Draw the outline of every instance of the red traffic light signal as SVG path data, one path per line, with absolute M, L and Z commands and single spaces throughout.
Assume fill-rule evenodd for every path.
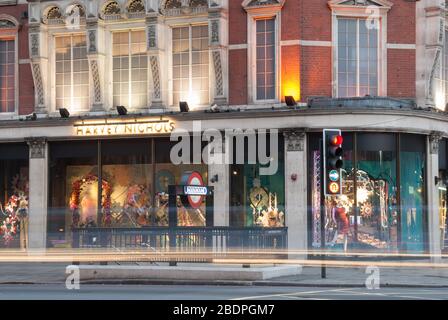
M 340 135 L 333 135 L 330 139 L 330 144 L 335 145 L 333 146 L 337 146 L 342 145 L 343 141 L 343 137 Z

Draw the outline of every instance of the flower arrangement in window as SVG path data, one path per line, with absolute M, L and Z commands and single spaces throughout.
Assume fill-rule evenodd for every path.
M 144 185 L 136 184 L 128 188 L 125 204 L 123 210 L 126 215 L 134 222 L 138 225 L 143 226 L 148 224 L 149 213 L 150 207 L 150 198 L 146 188 Z
M 21 225 L 26 223 L 26 219 L 28 215 L 28 182 L 22 175 L 16 175 L 12 181 L 12 185 L 13 195 L 8 200 L 8 201 L 4 207 L 0 204 L 0 211 L 3 216 L 3 220 L 0 226 L 0 230 L 4 243 L 6 246 L 10 245 L 20 231 Z
M 72 191 L 70 197 L 70 209 L 72 212 L 72 227 L 92 227 L 96 226 L 96 203 L 91 195 L 87 191 L 94 183 L 98 182 L 98 177 L 92 174 L 90 174 L 83 178 L 72 182 Z M 102 180 L 102 206 L 103 220 L 102 222 L 103 226 L 110 226 L 111 222 L 111 198 L 112 188 L 106 180 Z

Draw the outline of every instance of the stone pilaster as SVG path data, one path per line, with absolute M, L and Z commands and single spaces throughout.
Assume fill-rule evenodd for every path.
M 48 183 L 48 152 L 47 143 L 45 138 L 28 138 L 27 142 L 29 146 L 30 155 L 29 164 L 29 204 L 28 237 L 29 249 L 38 251 L 45 250 L 46 246 L 47 220 Z
M 427 168 L 428 212 L 428 224 L 429 246 L 429 251 L 431 255 L 431 260 L 435 262 L 439 261 L 441 257 L 441 233 L 439 217 L 439 195 L 438 184 L 436 184 L 436 178 L 439 174 L 439 143 L 442 137 L 441 132 L 432 132 L 428 137 Z
M 225 16 L 225 11 L 221 4 L 216 4 L 209 7 L 208 19 L 209 23 L 209 43 L 211 54 L 211 62 L 214 73 L 214 79 L 210 82 L 213 84 L 214 100 L 213 102 L 218 105 L 223 105 L 227 103 L 227 85 L 226 87 L 227 79 L 227 42 L 228 42 L 225 30 L 227 30 L 227 20 Z
M 104 33 L 103 27 L 98 23 L 98 18 L 94 17 L 95 18 L 88 18 L 86 26 L 87 52 L 88 57 L 91 81 L 90 91 L 91 101 L 91 111 L 97 112 L 104 111 L 105 100 L 104 102 L 105 74 Z
M 150 99 L 152 101 L 151 108 L 154 109 L 158 109 L 163 107 L 163 75 L 161 71 L 161 65 L 163 61 L 163 43 L 164 38 L 163 33 L 164 27 L 161 20 L 162 18 L 158 12 L 148 12 L 146 19 L 146 27 L 147 45 L 150 74 L 150 78 L 151 80 L 149 85 Z
M 229 209 L 230 197 L 229 193 L 230 187 L 230 183 L 229 164 L 225 164 L 225 150 L 224 143 L 220 142 L 213 145 L 216 146 L 209 151 L 209 160 L 212 156 L 216 160 L 219 160 L 208 164 L 208 173 L 209 185 L 214 187 L 214 226 L 229 226 Z
M 306 143 L 306 134 L 304 130 L 296 129 L 293 129 L 284 131 L 285 145 L 285 189 L 286 225 L 288 228 L 288 250 L 304 251 L 307 250 L 307 181 L 306 152 L 307 148 Z
M 48 79 L 48 41 L 46 41 L 47 35 L 46 27 L 40 25 L 40 22 L 35 22 L 34 20 L 30 20 L 29 30 L 29 50 L 33 80 L 35 89 L 35 112 L 39 114 L 47 114 L 49 111 L 49 97 L 50 91 L 48 88 L 49 84 Z

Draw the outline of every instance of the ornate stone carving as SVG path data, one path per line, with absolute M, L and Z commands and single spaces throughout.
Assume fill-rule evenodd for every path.
M 39 55 L 39 34 L 31 34 L 30 37 L 30 51 L 31 57 L 38 57 Z
M 0 29 L 5 28 L 14 28 L 17 26 L 11 21 L 6 19 L 2 19 L 1 21 L 0 19 Z
M 96 39 L 96 30 L 90 30 L 88 31 L 89 47 L 88 52 L 91 53 L 95 53 L 97 52 Z
M 111 1 L 104 7 L 103 12 L 103 14 L 106 15 L 117 15 L 121 13 L 121 10 L 119 4 L 115 1 Z
M 91 70 L 93 83 L 94 99 L 95 104 L 100 104 L 102 101 L 101 83 L 100 80 L 98 64 L 97 60 L 91 60 L 90 63 Z
M 193 14 L 201 12 L 206 12 L 203 10 L 208 8 L 208 0 L 162 0 L 160 10 L 161 14 L 172 15 Z
M 27 139 L 27 143 L 29 147 L 30 153 L 30 158 L 33 159 L 40 159 L 45 158 L 46 154 L 46 147 L 47 141 L 46 143 L 46 138 L 42 137 L 38 137 L 34 138 L 35 137 Z
M 35 62 L 32 66 L 33 75 L 35 88 L 37 97 L 37 102 L 38 106 L 43 106 L 45 105 L 43 84 L 41 71 L 40 64 Z
M 153 97 L 156 101 L 161 99 L 161 95 L 160 74 L 158 57 L 156 56 L 151 56 L 150 59 L 150 63 L 152 75 L 153 83 Z
M 219 51 L 213 51 L 212 55 L 213 59 L 215 75 L 215 84 L 216 96 L 223 96 L 223 76 L 222 69 L 221 56 Z
M 434 104 L 434 94 L 433 92 L 434 88 L 434 84 L 436 72 L 439 67 L 440 61 L 441 50 L 440 48 L 436 48 L 435 56 L 433 62 L 431 70 L 428 81 L 428 85 L 427 100 L 429 104 Z
M 69 15 L 71 16 L 75 15 L 79 15 L 81 17 L 85 17 L 86 15 L 85 9 L 82 5 L 78 4 L 76 4 L 72 6 L 69 11 Z
M 156 30 L 157 26 L 153 24 L 147 27 L 147 45 L 148 49 L 153 49 L 157 48 L 157 34 Z
M 62 18 L 62 14 L 59 7 L 53 6 L 55 7 L 50 8 L 47 13 L 46 17 L 48 20 L 55 19 L 60 19 Z
M 283 132 L 285 138 L 286 148 L 287 151 L 304 151 L 304 149 L 306 134 L 303 130 L 287 130 Z
M 439 152 L 439 143 L 443 136 L 442 132 L 434 131 L 433 133 L 432 131 L 429 137 L 430 149 L 430 153 L 433 154 L 438 154 Z
M 128 9 L 127 9 L 129 13 L 143 13 L 145 12 L 145 8 L 144 4 L 142 0 L 134 0 L 129 4 Z
M 217 20 L 212 20 L 211 23 L 211 27 L 210 25 L 211 30 L 210 34 L 211 34 L 210 40 L 211 44 L 219 44 L 220 39 L 219 38 L 219 21 Z

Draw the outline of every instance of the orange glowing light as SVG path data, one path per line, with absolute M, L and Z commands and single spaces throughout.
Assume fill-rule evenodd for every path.
M 296 101 L 300 101 L 300 85 L 298 81 L 285 81 L 282 86 L 282 92 L 283 90 L 282 97 L 289 96 L 293 96 Z

